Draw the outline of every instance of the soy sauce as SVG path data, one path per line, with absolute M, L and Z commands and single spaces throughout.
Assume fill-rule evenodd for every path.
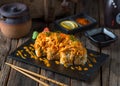
M 93 39 L 99 42 L 105 42 L 111 40 L 112 40 L 114 39 L 109 36 L 103 33 L 98 33 L 100 34 L 96 34 L 92 36 Z

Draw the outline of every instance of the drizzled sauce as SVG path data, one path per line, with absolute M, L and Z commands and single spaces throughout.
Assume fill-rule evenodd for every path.
M 24 55 L 22 50 L 19 50 L 19 52 L 18 50 L 16 55 L 22 57 L 24 59 L 26 59 L 26 55 L 27 56 L 25 53 Z
M 29 57 L 33 59 L 38 60 L 42 62 L 43 62 L 46 67 L 50 67 L 51 66 L 50 62 L 47 58 L 39 57 L 36 56 L 34 46 L 33 44 L 29 44 L 28 46 L 24 46 L 22 49 L 17 51 L 16 54 L 18 56 L 24 59 L 29 58 Z M 87 66 L 81 65 L 72 65 L 64 64 L 63 66 L 66 68 L 70 68 L 72 70 L 85 71 L 89 70 L 90 67 L 91 69 L 94 65 L 93 66 L 92 62 L 95 63 L 97 62 L 95 58 L 95 55 L 92 53 L 91 53 L 88 55 L 89 57 L 86 63 Z M 57 65 L 61 65 L 59 61 L 57 60 L 53 62 Z
M 25 46 L 24 45 L 23 50 L 18 50 L 16 54 L 18 56 L 22 57 L 24 59 L 28 58 L 27 53 L 29 56 L 30 54 L 30 57 L 36 60 L 38 60 L 44 62 L 44 64 L 48 67 L 50 67 L 49 59 L 48 61 L 46 58 L 39 58 L 35 55 L 34 51 L 34 47 L 33 44 L 28 45 L 30 46 Z M 23 54 L 26 52 L 27 54 Z

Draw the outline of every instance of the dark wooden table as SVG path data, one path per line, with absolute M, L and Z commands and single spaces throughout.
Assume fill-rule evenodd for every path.
M 18 39 L 14 39 L 6 38 L 0 31 L 0 86 L 41 86 L 43 85 L 39 84 L 36 82 L 27 77 L 11 68 L 9 66 L 5 65 L 5 62 L 8 62 L 21 67 L 35 72 L 40 74 L 51 78 L 56 80 L 67 84 L 70 86 L 120 86 L 120 28 L 116 29 L 111 29 L 117 36 L 118 34 L 118 39 L 116 42 L 105 48 L 104 48 L 102 52 L 109 54 L 109 58 L 105 63 L 98 72 L 97 77 L 96 75 L 95 79 L 90 82 L 85 82 L 78 80 L 77 80 L 60 75 L 52 72 L 26 64 L 12 59 L 7 56 L 12 52 L 18 47 L 25 42 L 30 38 L 31 34 L 23 38 Z M 77 0 L 80 1 L 76 4 L 71 6 L 75 6 L 70 8 L 73 9 L 73 8 L 76 9 L 70 12 L 74 13 L 84 12 L 95 18 L 98 22 L 98 27 L 103 26 L 104 26 L 104 1 L 108 1 L 106 0 Z M 98 51 L 98 49 L 90 43 L 88 39 L 87 40 L 85 36 L 81 36 L 80 39 L 88 49 L 92 49 L 93 50 Z M 50 86 L 57 86 L 55 85 L 49 82 Z M 82 33 L 78 33 L 79 36 Z M 52 29 L 51 25 L 50 28 Z M 59 11 L 58 8 L 57 10 Z M 36 28 L 38 27 L 33 27 Z M 35 24 L 34 26 L 36 26 Z M 40 23 L 39 24 L 40 26 Z
M 114 43 L 112 44 L 108 47 L 104 48 L 102 52 L 106 53 L 104 54 L 109 54 L 109 58 L 101 68 L 98 72 L 97 76 L 90 82 L 85 82 L 78 80 L 73 79 L 50 71 L 42 69 L 43 68 L 38 68 L 34 66 L 17 61 L 7 57 L 12 52 L 18 47 L 25 42 L 31 37 L 31 33 L 25 37 L 18 39 L 14 39 L 6 38 L 0 31 L 0 86 L 41 86 L 43 85 L 39 84 L 31 79 L 27 77 L 13 69 L 6 65 L 5 66 L 5 62 L 8 62 L 21 67 L 37 73 L 45 76 L 56 80 L 64 83 L 68 85 L 69 86 L 120 86 L 120 44 L 120 29 L 111 29 L 112 31 L 118 35 L 118 40 Z M 90 42 L 82 33 L 77 33 L 77 34 L 80 39 L 88 49 L 91 49 L 97 51 L 99 50 L 93 45 Z M 50 84 L 50 86 L 58 86 L 52 83 L 46 82 Z M 50 28 L 53 28 L 51 24 Z M 34 27 L 32 28 L 36 28 L 38 27 Z M 38 26 L 39 28 L 39 23 Z

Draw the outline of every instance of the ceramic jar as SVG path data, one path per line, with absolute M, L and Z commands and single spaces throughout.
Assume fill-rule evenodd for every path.
M 10 4 L 6 4 L 0 7 L 0 27 L 1 31 L 6 37 L 13 38 L 19 38 L 24 36 L 28 34 L 30 31 L 32 23 L 30 16 L 28 7 L 24 4 L 22 3 L 8 3 Z

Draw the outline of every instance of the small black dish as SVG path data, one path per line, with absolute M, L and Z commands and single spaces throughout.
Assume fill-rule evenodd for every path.
M 93 18 L 84 13 L 81 13 L 74 15 L 63 18 L 55 21 L 54 23 L 56 28 L 61 31 L 67 34 L 74 34 L 78 32 L 83 31 L 89 28 L 89 29 L 94 27 L 97 23 L 97 21 Z M 75 22 L 75 23 L 79 26 L 73 29 L 69 30 L 65 28 L 60 25 L 60 21 L 61 22 L 66 20 L 70 20 Z M 91 23 L 84 25 L 82 25 L 75 20 L 78 18 L 83 18 L 89 21 Z
M 115 42 L 118 37 L 111 31 L 107 28 L 98 28 L 90 30 L 89 30 L 85 32 L 85 36 L 87 36 L 94 45 L 100 48 L 102 48 L 110 45 L 111 43 Z
M 79 31 L 79 29 L 81 26 L 77 23 L 75 21 L 75 23 L 79 26 L 75 28 L 70 30 L 65 28 L 59 24 L 64 21 L 73 21 L 74 22 L 74 20 L 73 20 L 69 17 L 65 17 L 67 18 L 60 19 L 55 21 L 54 23 L 56 28 L 62 32 L 68 34 L 73 34 Z

